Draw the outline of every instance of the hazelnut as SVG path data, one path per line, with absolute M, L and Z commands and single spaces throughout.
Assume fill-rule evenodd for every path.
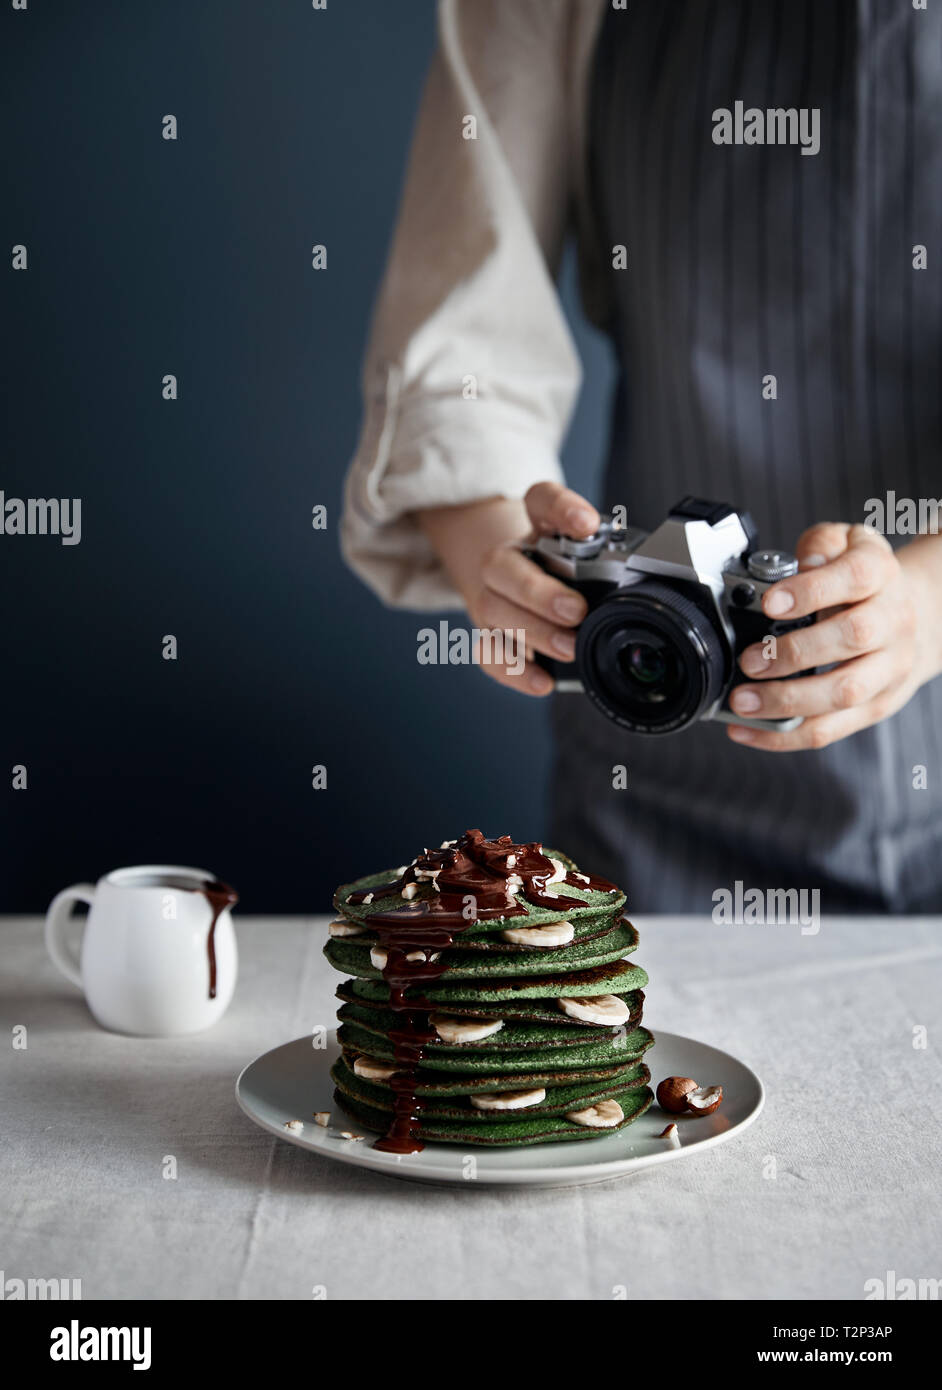
M 662 1080 L 656 1089 L 656 1099 L 661 1108 L 669 1113 L 679 1114 L 687 1111 L 687 1097 L 689 1093 L 698 1090 L 698 1083 L 693 1079 L 673 1076 Z
M 714 1085 L 701 1088 L 696 1088 L 687 1094 L 686 1099 L 689 1110 L 695 1115 L 704 1116 L 711 1114 L 719 1108 L 723 1098 L 722 1086 Z

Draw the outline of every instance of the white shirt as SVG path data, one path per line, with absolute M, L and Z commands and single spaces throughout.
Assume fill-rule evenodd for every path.
M 499 496 L 521 498 L 536 481 L 561 479 L 559 451 L 581 383 L 581 366 L 555 290 L 555 276 L 567 230 L 577 228 L 585 309 L 599 323 L 604 317 L 604 294 L 589 221 L 585 184 L 585 116 L 590 59 L 605 0 L 439 0 L 438 45 L 426 82 L 390 255 L 376 305 L 362 375 L 364 414 L 361 435 L 346 483 L 340 543 L 347 563 L 388 605 L 452 609 L 462 603 L 413 517 L 414 511 Z

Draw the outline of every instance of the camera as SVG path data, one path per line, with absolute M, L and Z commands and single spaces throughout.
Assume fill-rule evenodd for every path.
M 664 522 L 651 532 L 617 527 L 608 517 L 595 535 L 578 541 L 558 534 L 539 538 L 525 550 L 533 562 L 584 594 L 590 609 L 577 634 L 575 666 L 540 657 L 540 662 L 555 678 L 557 691 L 582 691 L 612 721 L 631 732 L 656 735 L 681 731 L 699 720 L 721 720 L 763 729 L 788 730 L 800 724 L 802 719 L 766 720 L 733 714 L 729 708 L 730 693 L 743 679 L 736 662 L 745 647 L 814 623 L 816 614 L 787 622 L 768 619 L 761 609 L 761 597 L 772 584 L 798 572 L 798 561 L 787 552 L 757 548 L 757 531 L 749 514 L 722 503 L 687 496 L 672 509 Z

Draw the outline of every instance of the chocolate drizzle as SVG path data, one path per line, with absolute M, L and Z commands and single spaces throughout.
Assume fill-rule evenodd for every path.
M 402 1027 L 391 1033 L 396 1068 L 389 1082 L 395 1094 L 393 1119 L 386 1135 L 375 1143 L 375 1148 L 404 1155 L 424 1148 L 416 1133 L 421 1101 L 416 1094 L 418 1070 L 426 1045 L 437 1037 L 428 1020 L 433 1008 L 422 995 L 407 997 L 407 990 L 442 976 L 448 968 L 445 953 L 459 935 L 479 921 L 530 915 L 524 904 L 561 911 L 587 906 L 583 899 L 549 893 L 546 886 L 556 869 L 538 842 L 517 845 L 508 835 L 488 841 L 479 830 L 470 830 L 452 845 L 422 853 L 394 881 L 349 895 L 350 905 L 385 899 L 415 883 L 416 899 L 367 914 L 366 925 L 376 933 L 387 956 L 382 972 L 390 994 L 390 1008 L 402 1017 Z M 565 884 L 614 894 L 617 890 L 607 880 L 568 872 Z M 420 896 L 428 884 L 432 895 Z
M 207 939 L 207 950 L 209 966 L 209 998 L 216 998 L 217 971 L 215 949 L 215 931 L 218 920 L 224 910 L 235 905 L 238 901 L 238 895 L 229 885 L 217 880 L 207 880 L 198 888 L 208 900 L 212 913 L 212 917 Z

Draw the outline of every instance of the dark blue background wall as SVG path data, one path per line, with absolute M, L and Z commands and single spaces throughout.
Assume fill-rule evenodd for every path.
M 435 40 L 431 0 L 331 0 L 325 12 L 298 0 L 59 1 L 1 14 L 8 166 L 2 216 L 5 244 L 28 246 L 28 272 L 6 271 L 6 438 L 0 480 L 7 497 L 82 497 L 82 543 L 68 548 L 52 537 L 0 536 L 3 606 L 0 910 L 39 910 L 60 886 L 132 862 L 198 863 L 235 883 L 247 911 L 321 911 L 336 881 L 401 860 L 472 825 L 528 839 L 543 834 L 547 712 L 463 668 L 418 667 L 415 615 L 389 612 L 342 566 L 337 539 L 342 480 L 358 431 L 358 373 L 372 299 L 382 270 L 423 75 Z M 594 492 L 604 441 L 610 367 L 606 345 L 577 323 L 588 379 L 565 456 L 572 481 Z M 486 759 L 473 729 L 500 727 L 503 756 Z M 310 269 L 313 244 L 328 246 L 327 272 Z M 328 789 L 311 789 L 311 766 L 327 764 Z M 164 374 L 178 375 L 179 400 L 162 400 Z M 328 531 L 311 529 L 311 508 L 328 506 Z M 177 141 L 160 138 L 165 113 L 180 121 Z M 28 790 L 11 789 L 13 765 L 27 765 Z M 162 660 L 162 637 L 177 636 L 179 660 Z M 575 300 L 571 261 L 562 288 L 570 313 Z

